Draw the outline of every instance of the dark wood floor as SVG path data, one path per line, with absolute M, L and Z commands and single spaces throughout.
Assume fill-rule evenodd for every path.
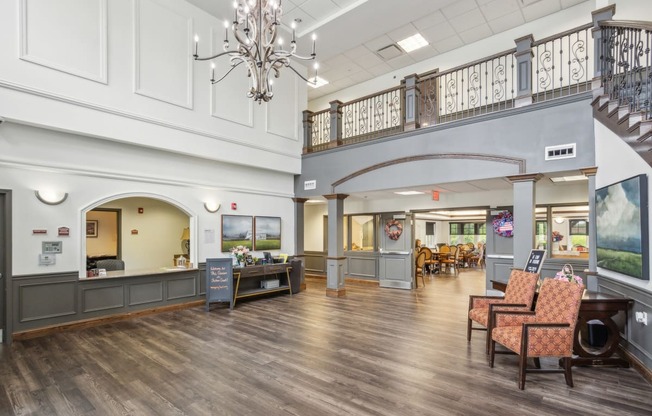
M 469 294 L 483 294 L 483 276 L 476 272 L 463 272 L 457 277 L 444 277 L 426 281 L 428 287 L 410 291 L 348 285 L 346 299 L 326 298 L 324 281 L 308 279 L 308 290 L 294 296 L 283 295 L 238 303 L 235 311 L 216 304 L 208 313 L 201 308 L 159 314 L 83 330 L 72 331 L 0 347 L 0 415 L 434 415 L 650 415 L 652 411 L 652 387 L 633 369 L 601 368 L 574 368 L 575 388 L 567 388 L 561 374 L 529 374 L 525 392 L 517 389 L 516 356 L 497 356 L 495 369 L 488 368 L 482 333 L 477 333 L 469 345 L 466 340 L 465 317 Z M 555 361 L 542 360 L 543 366 L 555 366 Z

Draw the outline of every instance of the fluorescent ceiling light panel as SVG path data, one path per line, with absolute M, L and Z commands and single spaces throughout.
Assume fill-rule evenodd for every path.
M 429 43 L 423 38 L 421 34 L 417 33 L 417 34 L 397 42 L 402 49 L 406 52 L 409 53 L 413 51 L 428 45 Z
M 425 192 L 417 191 L 401 191 L 397 192 L 393 192 L 396 194 L 401 195 L 416 195 L 425 194 Z
M 588 177 L 587 177 L 583 175 L 577 175 L 573 176 L 553 177 L 550 178 L 551 181 L 555 183 L 564 182 L 568 182 L 577 181 L 588 180 Z
M 309 78 L 309 82 L 306 83 L 313 88 L 318 88 L 325 85 L 329 84 L 329 82 L 321 77 L 317 76 L 317 77 L 313 77 Z M 315 83 L 315 78 L 316 78 L 316 82 Z

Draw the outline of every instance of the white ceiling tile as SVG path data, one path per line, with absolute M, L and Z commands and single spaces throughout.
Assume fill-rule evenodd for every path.
M 412 24 L 408 24 L 391 31 L 387 34 L 393 41 L 397 42 L 407 38 L 416 34 L 419 31 Z
M 368 71 L 374 75 L 375 76 L 380 76 L 392 71 L 393 69 L 392 67 L 385 63 L 381 63 L 381 64 L 368 68 Z
M 455 49 L 464 45 L 464 43 L 459 36 L 456 35 L 434 42 L 432 46 L 433 46 L 441 53 L 443 53 Z
M 456 30 L 459 33 L 481 25 L 487 22 L 479 9 L 475 9 L 460 15 L 449 20 L 451 24 Z
M 331 0 L 341 8 L 344 8 L 358 1 L 359 0 Z
M 351 75 L 350 78 L 356 83 L 358 83 L 366 81 L 371 79 L 375 76 L 374 75 L 367 71 L 361 71 L 359 72 Z
M 417 62 L 419 62 L 430 58 L 438 54 L 438 52 L 432 45 L 428 45 L 410 53 L 408 54 Z
M 386 63 L 394 69 L 399 69 L 410 65 L 415 63 L 415 61 L 409 54 L 405 54 L 405 55 L 400 56 L 389 61 Z
M 532 4 L 526 7 L 522 8 L 522 11 L 526 21 L 528 22 L 532 21 L 561 10 L 561 6 L 559 0 L 548 0 L 544 1 L 540 1 Z
M 495 0 L 476 0 L 477 4 L 481 7 L 486 4 L 491 2 Z M 536 1 L 538 0 L 533 0 Z
M 430 14 L 413 22 L 414 26 L 418 29 L 421 30 L 435 26 L 440 24 L 446 21 L 446 19 L 440 10 Z
M 338 6 L 330 0 L 307 0 L 301 7 L 302 9 L 317 21 L 321 20 L 339 11 L 340 7 Z
M 494 20 L 498 18 L 519 10 L 519 2 L 516 0 L 494 0 L 480 7 L 483 14 L 487 20 Z
M 422 35 L 431 44 L 440 39 L 445 39 L 458 33 L 453 28 L 447 21 L 445 21 L 435 26 L 420 31 Z
M 469 44 L 488 37 L 493 34 L 488 24 L 485 24 L 463 32 L 460 32 L 459 35 L 461 37 L 465 44 Z
M 507 15 L 494 20 L 489 21 L 489 25 L 492 30 L 494 34 L 500 33 L 525 23 L 522 13 L 518 10 Z
M 561 7 L 565 9 L 586 1 L 588 0 L 561 0 Z
M 345 56 L 351 59 L 354 59 L 362 55 L 364 55 L 375 52 L 370 50 L 365 46 L 364 45 L 360 45 L 348 50 L 343 53 Z
M 375 52 L 376 51 L 380 49 L 393 43 L 395 42 L 386 35 L 382 35 L 372 40 L 365 43 L 364 44 L 368 49 Z
M 443 8 L 442 12 L 446 18 L 450 19 L 468 12 L 472 10 L 477 9 L 477 5 L 475 0 L 459 0 L 448 6 Z
M 301 19 L 301 23 L 297 25 L 296 33 L 300 33 L 303 29 L 308 28 L 316 24 L 316 20 L 309 15 L 303 10 L 300 8 L 296 8 L 288 12 L 284 12 L 282 18 L 282 24 L 288 28 L 287 29 L 291 37 L 291 26 L 292 22 L 296 19 Z
M 369 54 L 360 55 L 352 59 L 355 63 L 364 68 L 367 68 L 381 64 L 383 61 L 379 56 L 374 53 L 367 53 Z

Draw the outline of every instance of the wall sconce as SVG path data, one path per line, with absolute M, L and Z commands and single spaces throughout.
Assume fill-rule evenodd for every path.
M 565 219 L 561 217 L 557 217 L 555 218 L 554 219 L 555 223 L 560 224 L 564 223 Z
M 68 193 L 63 192 L 51 191 L 43 191 L 35 190 L 35 195 L 38 200 L 45 204 L 50 205 L 58 205 L 64 202 L 68 198 Z
M 222 205 L 216 202 L 205 202 L 204 204 L 204 208 L 210 213 L 214 213 L 218 211 L 220 208 L 221 206 Z

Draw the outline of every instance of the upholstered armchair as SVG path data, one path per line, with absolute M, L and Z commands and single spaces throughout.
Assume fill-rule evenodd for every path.
M 96 263 L 96 267 L 99 269 L 104 269 L 108 271 L 125 270 L 125 264 L 123 260 L 115 259 L 105 259 L 103 260 L 98 260 Z
M 535 311 L 494 311 L 492 321 L 493 326 L 490 347 L 490 368 L 494 365 L 495 354 L 519 354 L 519 369 L 518 386 L 523 391 L 527 372 L 563 372 L 568 386 L 573 387 L 571 364 L 575 327 L 584 289 L 583 285 L 562 280 L 546 279 L 541 286 L 536 305 Z M 562 369 L 541 369 L 540 357 L 559 357 Z M 527 358 L 534 358 L 535 368 L 527 368 Z M 503 345 L 509 351 L 496 351 L 496 343 Z
M 488 355 L 491 336 L 491 322 L 492 312 L 497 309 L 506 310 L 531 310 L 534 297 L 536 290 L 539 274 L 527 272 L 519 270 L 513 270 L 510 275 L 504 297 L 471 295 L 469 299 L 469 307 L 467 327 L 467 341 L 471 341 L 471 335 L 473 330 L 478 330 L 487 331 L 486 344 L 486 352 Z M 478 327 L 473 325 L 474 321 L 483 327 Z

